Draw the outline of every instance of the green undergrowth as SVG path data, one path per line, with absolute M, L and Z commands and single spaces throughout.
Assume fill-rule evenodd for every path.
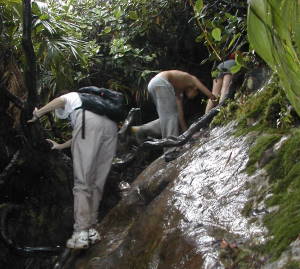
M 264 167 L 269 175 L 269 183 L 273 194 L 267 202 L 267 206 L 277 206 L 279 209 L 265 216 L 264 222 L 269 231 L 270 239 L 264 247 L 264 251 L 274 259 L 278 258 L 285 249 L 296 239 L 300 232 L 300 133 L 300 129 L 294 127 L 298 118 L 292 115 L 288 102 L 281 88 L 273 81 L 264 91 L 253 96 L 237 111 L 238 121 L 237 135 L 245 134 L 254 130 L 257 136 L 254 143 L 249 150 L 249 160 L 247 166 L 247 171 L 250 175 L 259 167 Z M 272 149 L 274 144 L 280 140 L 285 134 L 288 138 L 278 151 Z
M 278 206 L 279 209 L 269 214 L 265 218 L 265 223 L 272 237 L 272 239 L 266 244 L 266 251 L 273 254 L 276 259 L 289 245 L 293 241 L 297 238 L 300 232 L 300 129 L 291 130 L 291 136 L 282 146 L 274 158 L 266 165 L 266 169 L 270 177 L 270 184 L 271 182 L 273 196 L 267 200 L 267 206 Z
M 249 159 L 246 170 L 249 175 L 253 173 L 259 168 L 263 168 L 268 172 L 270 188 L 272 195 L 266 202 L 268 208 L 273 207 L 277 209 L 266 215 L 264 219 L 264 223 L 269 230 L 270 240 L 262 247 L 265 254 L 274 260 L 278 258 L 300 234 L 300 135 L 299 118 L 293 110 L 288 102 L 284 92 L 279 85 L 276 76 L 270 83 L 258 92 L 249 94 L 240 93 L 235 100 L 230 102 L 227 107 L 222 108 L 220 112 L 211 124 L 214 125 L 221 125 L 233 120 L 237 121 L 237 126 L 235 135 L 239 136 L 243 135 L 250 134 L 254 141 L 249 150 Z M 274 145 L 284 137 L 287 137 L 278 150 L 274 149 Z M 286 268 L 299 268 L 297 262 L 292 261 Z M 246 212 L 251 212 L 251 208 L 247 208 Z M 248 207 L 253 205 L 249 203 Z
M 253 174 L 257 168 L 257 163 L 261 158 L 261 156 L 277 142 L 281 137 L 281 135 L 275 134 L 267 134 L 259 136 L 256 140 L 255 143 L 250 149 L 249 152 L 249 159 L 247 165 L 247 173 L 249 174 Z
M 288 101 L 283 90 L 279 85 L 277 77 L 274 76 L 272 80 L 264 88 L 257 92 L 251 93 L 242 87 L 236 95 L 236 97 L 233 101 L 229 101 L 226 106 L 223 107 L 211 123 L 212 126 L 224 125 L 233 120 L 238 122 L 236 133 L 237 136 L 244 135 L 253 131 L 260 132 L 268 132 L 275 133 L 273 132 L 283 133 L 294 124 L 294 118 Z

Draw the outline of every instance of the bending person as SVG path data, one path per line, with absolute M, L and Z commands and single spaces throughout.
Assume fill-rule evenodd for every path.
M 235 60 L 231 59 L 230 59 L 220 63 L 217 67 L 217 71 L 219 72 L 218 76 L 214 79 L 213 80 L 213 85 L 212 92 L 218 99 L 219 97 L 219 102 L 223 101 L 225 97 L 228 92 L 230 83 L 232 79 L 232 74 L 230 70 L 235 64 Z M 205 113 L 209 112 L 213 107 L 217 105 L 217 103 L 210 100 L 209 99 L 206 108 Z
M 89 243 L 92 244 L 100 240 L 99 234 L 95 228 L 97 221 L 99 205 L 101 200 L 106 179 L 111 167 L 112 161 L 116 151 L 117 137 L 117 127 L 116 123 L 107 117 L 96 114 L 85 109 L 85 138 L 81 136 L 83 111 L 81 108 L 82 102 L 77 92 L 70 92 L 53 100 L 41 108 L 33 110 L 33 118 L 28 122 L 33 122 L 37 120 L 46 113 L 55 110 L 57 116 L 63 119 L 70 118 L 73 129 L 72 134 L 72 139 L 62 144 L 59 144 L 51 140 L 47 140 L 52 143 L 52 149 L 60 150 L 71 146 L 73 163 L 74 181 L 73 196 L 74 194 L 74 231 L 72 237 L 68 240 L 66 244 L 68 248 L 80 249 L 89 247 Z
M 159 119 L 152 122 L 143 127 L 135 126 L 130 130 L 137 134 L 141 128 L 147 130 L 153 128 L 156 134 L 161 133 L 162 138 L 164 138 L 172 136 L 177 137 L 180 132 L 187 130 L 187 124 L 184 116 L 183 101 L 184 94 L 188 99 L 192 99 L 197 95 L 199 91 L 205 94 L 212 102 L 216 101 L 216 97 L 208 89 L 199 79 L 189 73 L 177 70 L 169 70 L 161 72 L 151 79 L 148 85 L 148 91 L 155 104 Z M 126 126 L 122 127 L 119 133 L 121 136 L 125 134 L 130 124 L 126 124 Z M 164 150 L 170 157 L 170 153 L 175 151 L 175 148 L 165 148 Z M 170 160 L 176 158 L 175 156 L 167 159 Z

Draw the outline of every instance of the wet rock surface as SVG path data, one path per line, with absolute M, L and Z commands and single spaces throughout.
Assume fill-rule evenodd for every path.
M 213 129 L 209 134 L 203 135 L 196 139 L 193 145 L 188 145 L 182 149 L 184 153 L 175 160 L 168 163 L 164 161 L 163 157 L 159 158 L 150 165 L 138 176 L 122 199 L 109 213 L 97 227 L 102 236 L 101 242 L 85 251 L 73 251 L 62 268 L 86 268 L 113 269 L 156 268 L 160 269 L 181 268 L 197 269 L 202 268 L 234 268 L 236 262 L 227 258 L 238 254 L 244 246 L 264 242 L 265 229 L 256 222 L 251 222 L 241 213 L 252 194 L 249 185 L 258 183 L 257 174 L 252 177 L 247 176 L 245 169 L 248 158 L 248 150 L 252 141 L 251 136 L 237 137 L 232 136 L 235 127 L 231 124 L 225 127 Z M 263 187 L 267 176 L 263 173 L 258 177 Z M 254 260 L 253 267 L 247 268 L 258 268 L 259 261 Z M 226 252 L 230 253 L 223 260 L 222 257 Z M 263 215 L 265 210 L 261 210 L 258 214 Z

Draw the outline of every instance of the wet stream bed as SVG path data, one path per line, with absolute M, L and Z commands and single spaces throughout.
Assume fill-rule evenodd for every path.
M 85 252 L 75 250 L 63 268 L 136 269 L 150 268 L 157 269 L 186 268 L 190 269 L 235 268 L 236 258 L 242 251 L 245 259 L 252 259 L 250 268 L 259 268 L 260 261 L 251 256 L 245 255 L 245 251 L 249 246 L 264 242 L 266 229 L 257 222 L 251 222 L 242 213 L 251 193 L 249 185 L 266 180 L 264 173 L 259 176 L 255 175 L 250 177 L 246 174 L 245 169 L 248 159 L 248 150 L 253 140 L 250 136 L 236 137 L 232 135 L 234 131 L 234 123 L 223 127 L 214 128 L 209 134 L 200 136 L 191 144 L 182 149 L 185 153 L 172 162 L 166 163 L 162 157 L 155 161 L 143 171 L 131 185 L 131 189 L 115 207 L 110 212 L 99 225 L 99 229 L 102 235 L 102 241 Z

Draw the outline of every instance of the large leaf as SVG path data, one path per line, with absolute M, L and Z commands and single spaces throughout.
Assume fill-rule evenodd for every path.
M 300 32 L 299 22 L 300 12 L 300 1 L 282 0 L 249 0 L 248 19 L 248 37 L 250 42 L 255 50 L 279 76 L 281 84 L 289 100 L 300 117 L 300 45 Z
M 274 66 L 275 64 L 272 52 L 272 44 L 271 40 L 272 38 L 270 30 L 268 27 L 268 23 L 266 18 L 268 15 L 267 5 L 265 0 L 251 0 L 250 3 L 248 13 L 248 24 L 247 22 L 248 30 L 248 37 L 250 42 L 254 47 L 257 52 L 269 65 Z

